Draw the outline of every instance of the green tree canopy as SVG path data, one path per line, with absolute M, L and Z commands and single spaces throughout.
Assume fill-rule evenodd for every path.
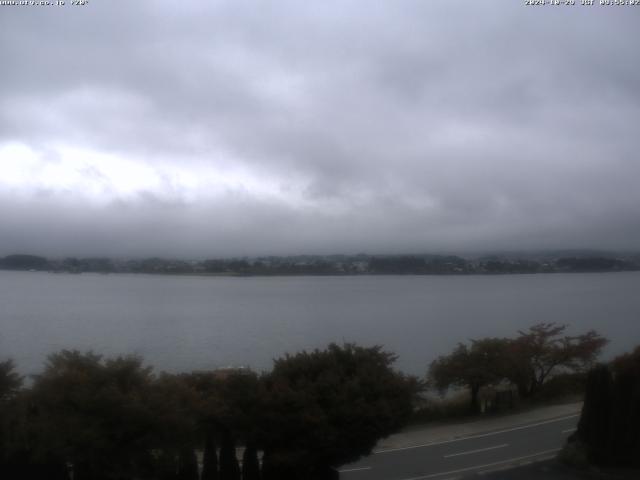
M 264 478 L 313 478 L 330 467 L 336 467 L 370 453 L 376 442 L 401 428 L 412 412 L 414 396 L 418 393 L 418 381 L 398 373 L 391 368 L 396 357 L 379 347 L 365 348 L 350 344 L 340 345 L 332 344 L 326 349 L 289 355 L 275 361 L 273 370 L 264 380 L 266 403 L 263 417 L 264 435 L 261 442 L 265 452 Z
M 460 343 L 451 354 L 439 357 L 431 363 L 428 375 L 430 383 L 441 391 L 445 391 L 451 386 L 468 387 L 471 394 L 471 411 L 479 411 L 479 404 L 478 397 L 480 389 L 485 386 L 499 382 L 504 378 L 505 374 L 506 355 L 509 347 L 509 340 L 502 338 L 486 338 L 471 341 L 469 346 Z
M 36 428 L 40 435 L 40 449 L 72 463 L 74 467 L 74 478 L 79 479 L 125 478 L 133 477 L 151 466 L 150 452 L 156 432 L 157 418 L 148 407 L 149 387 L 153 378 L 150 369 L 144 366 L 138 357 L 123 357 L 107 360 L 90 352 L 63 351 L 49 357 L 43 374 L 36 377 L 32 391 L 31 426 Z

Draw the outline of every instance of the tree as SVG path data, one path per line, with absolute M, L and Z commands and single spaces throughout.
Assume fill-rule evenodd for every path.
M 612 425 L 611 460 L 614 464 L 640 467 L 640 345 L 633 352 L 617 357 L 612 363 L 612 371 L 614 375 Z
M 470 392 L 470 410 L 477 413 L 480 409 L 478 398 L 480 389 L 485 386 L 497 383 L 504 378 L 506 355 L 509 343 L 508 339 L 498 338 L 487 338 L 478 340 L 471 340 L 470 346 L 460 343 L 451 354 L 439 357 L 431 363 L 428 375 L 431 383 L 441 391 L 444 391 L 453 385 L 468 388 Z
M 606 365 L 600 365 L 591 369 L 588 373 L 584 403 L 576 434 L 587 446 L 587 456 L 591 462 L 600 463 L 609 456 L 611 439 L 610 438 L 612 407 L 612 396 L 613 380 L 610 368 Z
M 180 450 L 178 457 L 178 474 L 177 476 L 178 480 L 199 480 L 197 458 L 193 448 L 188 445 L 184 445 Z
M 23 379 L 15 370 L 15 365 L 12 360 L 7 360 L 0 363 L 0 401 L 6 400 L 14 396 L 19 390 L 22 385 Z
M 567 325 L 558 325 L 552 322 L 535 324 L 526 331 L 519 331 L 519 336 L 511 342 L 507 376 L 517 387 L 521 397 L 526 398 L 535 395 L 549 377 L 558 370 L 571 371 L 586 371 L 592 366 L 608 341 L 593 330 L 581 335 L 573 336 L 563 335 Z
M 15 465 L 20 456 L 14 451 L 17 446 L 14 441 L 16 426 L 16 419 L 20 417 L 17 413 L 15 398 L 19 391 L 22 385 L 23 378 L 15 372 L 15 366 L 12 360 L 7 360 L 0 363 L 0 476 L 3 478 L 18 478 L 18 472 L 13 472 L 19 465 Z
M 236 450 L 234 440 L 230 433 L 224 432 L 222 439 L 220 453 L 220 480 L 240 480 L 241 475 L 236 454 Z
M 201 476 L 201 480 L 219 480 L 218 471 L 218 462 L 214 432 L 207 432 L 205 435 L 205 440 L 203 458 L 203 467 Z
M 205 469 L 202 477 L 226 479 L 240 479 L 240 471 L 234 448 L 237 442 L 246 446 L 255 445 L 260 423 L 259 419 L 262 414 L 262 398 L 259 390 L 260 383 L 257 375 L 249 369 L 241 368 L 204 372 L 198 372 L 184 375 L 184 379 L 198 396 L 199 400 L 198 415 L 198 426 L 205 439 Z M 219 476 L 216 470 L 218 462 L 215 456 L 215 439 L 220 439 Z
M 105 479 L 117 475 L 119 479 L 143 476 L 151 467 L 150 452 L 158 432 L 157 419 L 149 407 L 149 387 L 153 379 L 151 369 L 142 365 L 142 361 L 136 357 L 122 357 L 104 360 L 98 355 L 73 351 L 63 351 L 49 357 L 43 374 L 36 377 L 31 394 L 32 407 L 29 422 L 39 437 L 36 455 L 46 454 L 73 464 L 75 479 Z
M 148 403 L 148 407 L 157 419 L 159 425 L 158 442 L 177 453 L 186 444 L 196 444 L 198 424 L 200 420 L 200 400 L 198 395 L 187 381 L 183 375 L 176 375 L 163 372 L 150 385 L 150 393 Z
M 640 346 L 631 353 L 618 357 L 609 365 L 598 365 L 589 371 L 584 403 L 576 434 L 569 438 L 569 444 L 585 453 L 589 462 L 600 465 L 635 467 L 640 466 Z
M 263 379 L 266 406 L 262 418 L 263 478 L 280 480 L 325 478 L 332 474 L 331 469 L 370 453 L 378 440 L 400 429 L 412 413 L 414 398 L 418 391 L 418 382 L 391 369 L 395 356 L 377 347 L 365 348 L 350 344 L 340 345 L 332 344 L 326 350 L 300 353 L 276 360 L 272 372 Z
M 250 442 L 245 448 L 243 455 L 242 474 L 242 480 L 260 480 L 260 467 L 256 447 Z
M 0 259 L 0 268 L 3 268 L 13 270 L 43 270 L 49 268 L 49 263 L 47 259 L 43 257 L 23 254 L 8 255 L 4 259 Z
M 426 272 L 426 268 L 427 266 L 425 260 L 421 258 L 403 256 L 401 257 L 376 257 L 371 259 L 369 263 L 370 270 L 375 273 L 388 274 L 422 274 Z

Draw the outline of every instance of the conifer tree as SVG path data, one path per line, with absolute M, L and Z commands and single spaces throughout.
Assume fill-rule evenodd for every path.
M 612 406 L 612 376 L 609 367 L 605 365 L 599 365 L 591 370 L 588 375 L 584 403 L 582 413 L 577 430 L 578 436 L 587 446 L 587 454 L 590 461 L 596 463 L 604 463 L 608 455 Z
M 208 432 L 205 438 L 205 442 L 203 458 L 203 469 L 201 477 L 201 480 L 219 480 L 218 469 L 218 461 L 216 449 L 216 443 L 214 434 L 212 432 Z
M 219 480 L 240 480 L 240 470 L 236 456 L 235 443 L 230 432 L 225 431 L 222 438 L 220 453 L 220 471 Z
M 180 451 L 178 461 L 178 480 L 199 480 L 197 458 L 193 448 L 189 446 L 183 446 Z
M 256 448 L 254 444 L 248 443 L 246 446 L 243 456 L 242 480 L 260 480 L 260 467 Z

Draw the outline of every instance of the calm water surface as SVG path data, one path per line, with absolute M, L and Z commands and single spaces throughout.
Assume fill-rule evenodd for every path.
M 79 275 L 0 271 L 0 359 L 12 356 L 23 373 L 36 373 L 49 353 L 65 348 L 90 349 L 103 354 L 137 353 L 158 369 L 173 371 L 213 368 L 228 365 L 247 365 L 259 370 L 269 368 L 273 358 L 289 352 L 325 346 L 330 341 L 353 341 L 365 345 L 381 344 L 400 355 L 396 366 L 409 373 L 422 374 L 435 356 L 448 352 L 459 341 L 485 336 L 508 336 L 536 322 L 553 321 L 570 324 L 573 333 L 595 328 L 612 340 L 606 352 L 609 357 L 640 343 L 640 272 L 601 274 L 567 274 L 482 276 L 251 277 L 247 278 L 85 274 Z

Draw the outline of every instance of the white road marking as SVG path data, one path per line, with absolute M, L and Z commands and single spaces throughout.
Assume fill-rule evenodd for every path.
M 453 475 L 478 469 L 481 469 L 498 465 L 508 463 L 518 462 L 518 461 L 550 454 L 560 451 L 560 449 L 553 449 L 539 452 L 530 455 L 508 459 L 507 460 L 495 462 L 487 464 L 474 466 L 461 469 L 438 473 L 417 477 L 406 478 L 401 480 L 424 480 L 437 477 L 449 475 Z
M 365 467 L 362 467 L 354 468 L 339 470 L 339 473 L 343 473 L 352 472 L 362 471 L 371 470 L 371 467 L 367 467 L 369 466 Z
M 569 428 L 571 429 L 567 429 L 560 432 L 563 433 L 563 434 L 573 432 L 577 430 L 577 428 Z
M 563 421 L 572 418 L 579 417 L 580 414 L 574 414 L 568 416 L 521 426 L 511 428 L 487 433 L 474 435 L 436 442 L 433 442 L 405 447 L 380 450 L 374 452 L 374 454 L 381 454 L 413 449 L 433 446 L 480 438 L 526 429 L 557 422 Z
M 484 448 L 478 449 L 462 452 L 446 455 L 443 456 L 443 458 L 448 458 L 477 453 L 502 448 L 508 447 L 510 445 L 508 444 L 500 444 L 502 445 L 498 445 Z

